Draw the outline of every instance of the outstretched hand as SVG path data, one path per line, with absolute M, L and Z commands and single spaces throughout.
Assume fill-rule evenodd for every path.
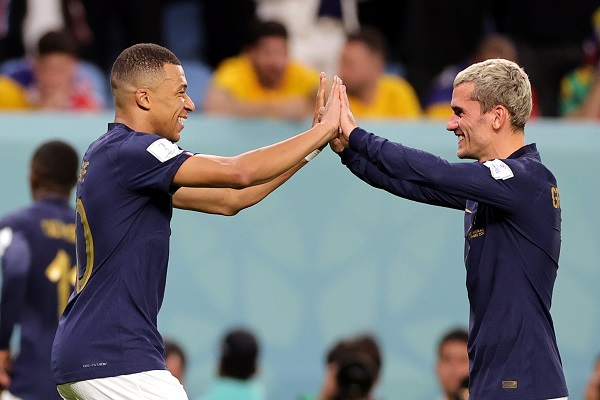
M 320 121 L 331 130 L 331 140 L 337 136 L 340 125 L 341 101 L 341 93 L 342 81 L 336 74 L 333 79 L 333 83 L 328 96 L 323 114 Z
M 353 114 L 350 109 L 349 100 L 346 91 L 346 87 L 342 85 L 341 92 L 341 107 L 340 122 L 341 132 L 340 139 L 344 142 L 347 147 L 351 132 L 358 126 L 356 122 Z
M 330 147 L 334 152 L 339 153 L 343 151 L 349 144 L 349 139 L 351 132 L 358 126 L 351 111 L 345 85 L 341 85 L 341 98 L 340 125 L 339 134 L 337 138 L 332 139 L 329 143 Z
M 311 128 L 318 124 L 321 120 L 324 113 L 325 107 L 325 102 L 326 80 L 326 74 L 321 71 L 319 79 L 319 85 L 316 96 L 314 113 Z

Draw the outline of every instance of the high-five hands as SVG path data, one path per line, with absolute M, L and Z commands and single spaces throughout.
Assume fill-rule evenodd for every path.
M 333 117 L 339 109 L 339 117 L 337 135 L 330 140 L 329 144 L 333 151 L 340 152 L 347 146 L 350 134 L 357 126 L 356 122 L 350 108 L 345 86 L 342 81 L 338 76 L 334 76 L 333 83 L 328 96 L 327 101 L 325 100 L 326 82 L 326 76 L 324 72 L 320 72 L 320 76 L 319 87 L 317 93 L 313 118 L 312 127 L 321 122 L 326 122 L 324 119 L 326 111 L 329 113 L 329 117 Z

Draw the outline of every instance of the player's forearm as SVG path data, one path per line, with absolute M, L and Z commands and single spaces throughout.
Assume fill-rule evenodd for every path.
M 272 180 L 266 183 L 242 189 L 218 188 L 181 188 L 173 195 L 173 205 L 177 208 L 215 214 L 231 216 L 236 214 L 243 209 L 247 208 L 259 202 L 288 180 L 292 176 L 307 162 L 302 161 L 289 170 Z
M 314 150 L 323 147 L 336 133 L 335 127 L 320 123 L 307 131 L 284 141 L 239 155 L 233 158 L 232 163 L 235 164 L 237 169 L 245 173 L 243 180 L 243 187 L 258 185 L 269 181 L 282 174 L 300 162 L 310 153 Z

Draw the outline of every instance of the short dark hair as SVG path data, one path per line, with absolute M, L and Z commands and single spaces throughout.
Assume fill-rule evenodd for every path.
M 77 58 L 79 54 L 79 46 L 73 35 L 67 30 L 59 30 L 57 31 L 49 31 L 42 36 L 41 37 L 38 42 L 37 49 L 38 56 L 43 56 L 56 53 L 67 54 Z
M 359 30 L 348 34 L 346 40 L 348 43 L 353 42 L 359 42 L 363 44 L 371 51 L 381 56 L 385 61 L 387 58 L 387 42 L 384 36 L 381 31 L 374 27 L 369 26 L 365 26 Z
M 136 83 L 138 79 L 150 75 L 163 74 L 163 69 L 165 64 L 181 65 L 180 60 L 168 49 L 162 46 L 151 43 L 140 43 L 132 46 L 122 51 L 115 61 L 112 68 L 111 75 L 111 85 L 114 90 L 120 81 L 124 81 L 130 83 Z
M 278 21 L 272 20 L 263 20 L 255 19 L 250 22 L 248 30 L 248 37 L 246 45 L 251 47 L 257 45 L 260 40 L 266 37 L 279 37 L 288 40 L 288 33 L 285 25 Z
M 438 357 L 441 353 L 441 350 L 444 345 L 449 342 L 453 341 L 457 341 L 462 342 L 466 344 L 468 343 L 468 333 L 466 329 L 462 328 L 453 328 L 445 333 L 440 340 L 438 346 Z
M 343 400 L 362 399 L 368 396 L 377 379 L 378 373 L 377 367 L 373 359 L 366 352 L 352 352 L 343 355 L 336 363 L 338 368 L 336 378 L 336 391 L 335 400 Z
M 76 184 L 79 164 L 79 156 L 74 148 L 66 142 L 58 140 L 53 140 L 44 143 L 37 148 L 34 153 L 31 160 L 31 168 L 36 174 L 38 184 L 52 190 L 67 194 L 71 191 Z
M 259 351 L 259 344 L 254 334 L 250 330 L 240 328 L 231 330 L 223 337 L 221 344 L 221 350 L 219 374 L 223 377 L 228 377 L 240 380 L 247 380 L 253 376 L 256 370 L 256 364 Z
M 337 341 L 329 350 L 326 355 L 326 363 L 339 365 L 340 361 L 346 359 L 349 355 L 358 353 L 365 354 L 373 363 L 375 376 L 378 377 L 382 366 L 382 353 L 377 340 L 374 335 L 365 333 L 346 339 Z

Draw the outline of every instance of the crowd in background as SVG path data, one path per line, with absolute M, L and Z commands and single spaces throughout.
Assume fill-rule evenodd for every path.
M 231 0 L 224 2 L 197 0 L 127 0 L 98 2 L 91 0 L 7 0 L 0 3 L 0 108 L 20 109 L 99 110 L 113 108 L 109 87 L 109 74 L 112 63 L 121 50 L 135 43 L 150 42 L 165 45 L 180 58 L 188 79 L 190 95 L 201 112 L 233 115 L 300 119 L 310 116 L 304 92 L 313 92 L 318 82 L 318 71 L 340 75 L 354 98 L 353 110 L 366 117 L 382 118 L 448 117 L 453 75 L 468 64 L 488 58 L 507 58 L 518 62 L 529 75 L 535 92 L 533 116 L 551 117 L 564 116 L 600 120 L 600 70 L 598 66 L 600 42 L 600 14 L 596 0 L 582 0 L 565 4 L 559 1 L 527 0 L 523 1 L 469 0 L 457 4 L 440 0 Z M 256 19 L 282 24 L 284 31 L 256 32 Z M 238 74 L 245 87 L 234 92 L 227 88 L 237 82 L 228 77 Z M 283 39 L 265 43 L 264 35 Z

